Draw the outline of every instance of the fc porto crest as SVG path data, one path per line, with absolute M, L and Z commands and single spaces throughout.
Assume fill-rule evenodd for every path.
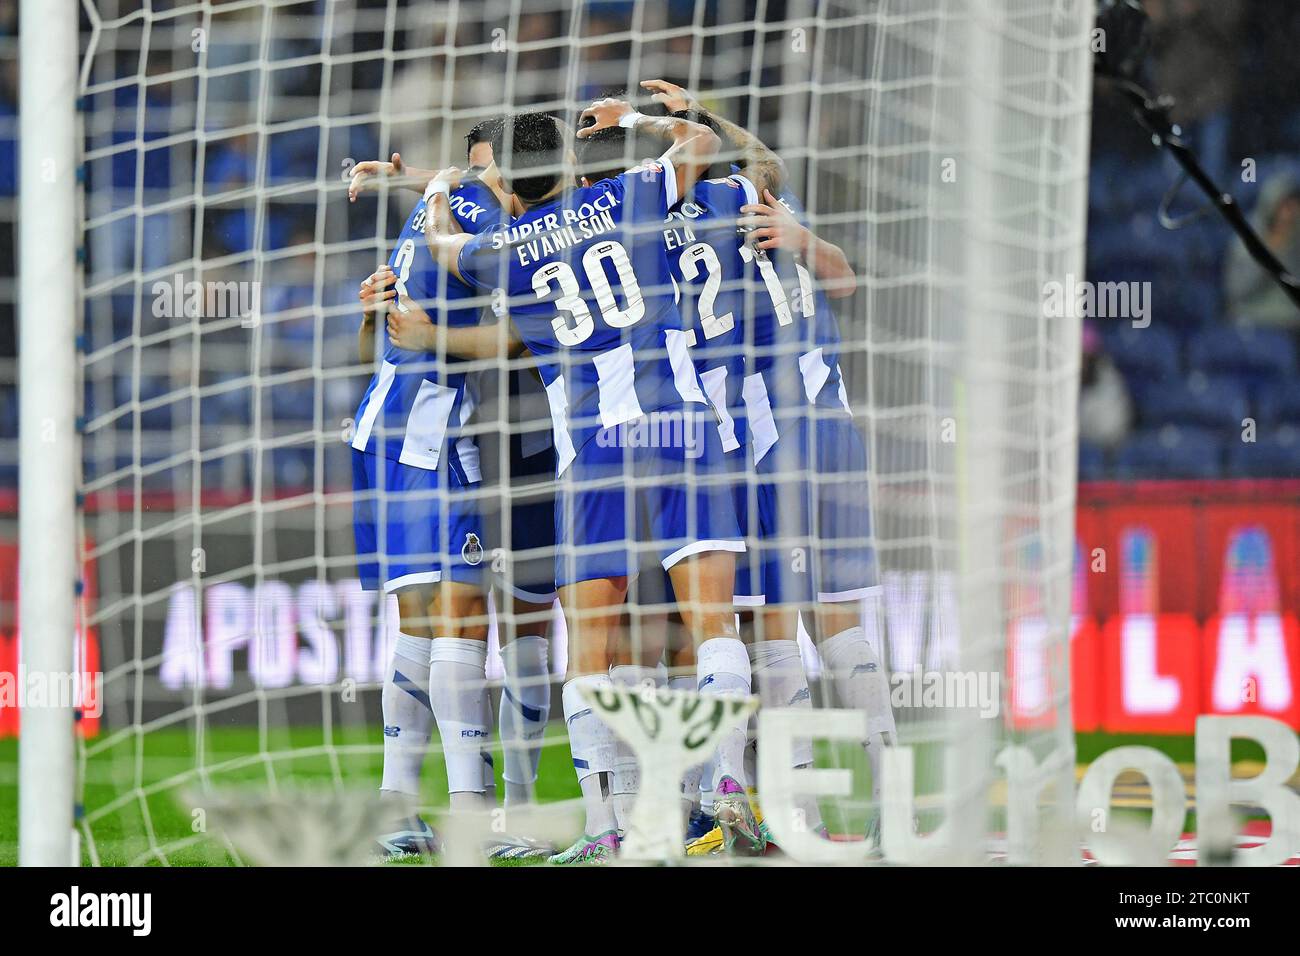
M 484 552 L 481 542 L 476 533 L 468 532 L 461 550 L 462 557 L 465 562 L 472 566 L 480 564 L 483 558 Z

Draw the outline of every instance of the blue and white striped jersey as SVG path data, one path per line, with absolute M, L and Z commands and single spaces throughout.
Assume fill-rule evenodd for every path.
M 839 364 L 839 354 L 842 340 L 840 330 L 828 296 L 814 281 L 809 271 L 800 260 L 792 260 L 794 276 L 786 279 L 792 286 L 790 298 L 796 314 L 811 322 L 811 330 L 806 329 L 803 336 L 809 348 L 799 355 L 799 369 L 807 398 L 819 407 L 840 409 L 852 414 Z M 809 222 L 803 205 L 794 192 L 787 187 L 776 197 L 805 227 Z
M 358 408 L 352 448 L 434 471 L 447 456 L 466 481 L 480 481 L 477 449 L 470 437 L 456 437 L 456 430 L 468 422 L 476 405 L 475 382 L 457 369 L 457 359 L 396 348 L 388 339 L 386 329 L 381 328 L 382 347 L 380 364 Z M 425 240 L 426 202 L 422 199 L 414 208 L 404 226 L 388 262 L 398 278 L 396 287 L 426 310 L 434 322 L 452 326 L 476 325 L 480 320 L 482 304 L 464 304 L 480 294 L 437 266 Z M 464 231 L 476 234 L 500 222 L 502 211 L 492 191 L 477 179 L 467 179 L 449 198 L 452 211 Z
M 661 232 L 663 220 L 677 200 L 675 173 L 669 162 L 661 159 L 589 187 L 571 190 L 468 242 L 460 252 L 459 269 L 465 279 L 481 289 L 505 289 L 510 317 L 530 351 L 538 357 L 551 413 L 559 475 L 598 431 L 630 422 L 648 413 L 693 403 L 706 404 L 692 364 Z
M 720 427 L 725 448 L 732 449 L 752 440 L 755 461 L 762 461 L 785 429 L 782 422 L 801 417 L 810 402 L 822 403 L 829 395 L 839 407 L 841 386 L 837 362 L 838 330 L 825 298 L 800 260 L 779 250 L 757 250 L 746 243 L 737 223 L 742 205 L 759 201 L 752 183 L 739 175 L 697 183 L 690 196 L 672 209 L 664 233 L 665 244 L 684 294 L 682 310 L 692 334 L 692 357 L 705 390 L 723 420 Z

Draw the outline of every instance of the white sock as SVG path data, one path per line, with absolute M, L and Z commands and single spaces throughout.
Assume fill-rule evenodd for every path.
M 577 677 L 565 682 L 562 693 L 562 702 L 574 765 L 581 789 L 586 818 L 585 835 L 598 837 L 617 829 L 617 821 L 609 792 L 614 761 L 616 736 L 581 697 L 578 689 L 582 687 L 596 688 L 610 685 L 610 678 L 606 673 Z
M 684 818 L 689 818 L 690 814 L 700 809 L 700 779 L 707 765 L 702 763 L 689 768 L 683 776 L 681 791 L 683 804 L 683 812 Z M 668 678 L 667 685 L 670 690 L 677 690 L 696 691 L 697 679 L 694 675 L 682 675 Z
M 812 701 L 798 642 L 794 640 L 767 640 L 748 646 L 754 680 L 757 684 L 762 707 L 812 709 Z M 817 800 L 809 795 L 795 799 L 796 807 L 802 812 L 806 826 L 810 829 L 820 829 L 823 824 Z M 796 768 L 810 767 L 813 763 L 813 748 L 811 739 L 795 740 L 792 766 Z
M 532 798 L 537 778 L 543 738 L 549 716 L 551 692 L 548 664 L 548 641 L 540 636 L 520 637 L 505 645 L 501 651 L 505 674 L 505 679 L 500 710 L 499 733 L 504 755 L 503 775 L 507 805 L 528 801 Z
M 712 759 L 701 767 L 702 773 L 699 780 L 699 797 L 700 809 L 705 813 L 711 816 L 715 815 L 715 808 L 716 786 L 718 777 L 715 760 Z
M 611 795 L 620 829 L 626 830 L 632 806 L 639 791 L 640 777 L 639 765 L 630 747 L 620 739 L 616 739 L 615 754 L 611 787 Z M 612 666 L 610 670 L 611 682 L 616 685 L 635 688 L 641 685 L 660 686 L 659 681 L 661 676 L 659 668 L 632 664 Z M 662 676 L 666 681 L 666 672 Z
M 822 643 L 820 651 L 838 701 L 843 707 L 862 710 L 866 713 L 868 741 L 865 748 L 871 767 L 873 799 L 879 799 L 881 784 L 881 750 L 887 740 L 892 741 L 897 732 L 891 705 L 889 680 L 861 625 L 842 631 Z
M 430 697 L 443 747 L 452 810 L 480 808 L 485 804 L 484 765 L 482 754 L 488 736 L 485 669 L 487 648 L 484 641 L 455 638 L 435 638 L 432 642 L 430 665 Z
M 423 761 L 428 749 L 434 720 L 429 697 L 430 639 L 399 634 L 395 642 L 392 661 L 383 685 L 381 701 L 384 724 L 384 752 L 381 791 L 419 797 Z
M 491 694 L 486 689 L 483 698 L 484 713 L 483 718 L 483 726 L 488 732 L 483 739 L 480 751 L 481 769 L 483 778 L 484 794 L 484 800 L 490 806 L 496 806 L 496 783 L 494 759 L 489 744 L 490 729 L 494 723 Z
M 697 675 L 699 692 L 706 696 L 748 696 L 751 688 L 751 669 L 745 645 L 738 638 L 713 638 L 703 642 L 697 652 Z M 747 739 L 746 730 L 742 727 L 729 731 L 721 740 L 714 754 L 715 775 L 719 784 L 724 777 L 730 777 L 743 788 L 748 784 L 744 769 L 744 752 Z

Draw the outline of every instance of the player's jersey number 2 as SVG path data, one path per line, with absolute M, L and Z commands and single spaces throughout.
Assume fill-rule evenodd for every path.
M 696 309 L 706 341 L 734 329 L 734 313 L 716 314 L 716 301 L 722 282 L 722 267 L 716 251 L 707 242 L 696 242 L 683 251 L 679 263 L 684 278 L 688 281 L 696 280 L 702 270 L 705 274 L 705 284 L 698 294 Z M 738 248 L 741 258 L 747 263 L 757 267 L 772 304 L 774 315 L 781 326 L 789 325 L 793 319 L 789 300 L 770 260 L 766 255 L 758 254 L 745 243 Z M 804 289 L 806 272 L 802 265 L 797 265 L 800 274 L 801 296 L 801 310 L 805 316 L 812 316 L 811 279 L 807 280 L 808 289 Z
M 602 320 L 612 328 L 625 328 L 638 322 L 645 314 L 644 300 L 626 249 L 617 240 L 593 244 L 582 256 L 581 265 L 600 311 Z M 587 340 L 595 330 L 594 319 L 586 302 L 581 295 L 581 287 L 573 268 L 566 262 L 552 262 L 535 271 L 531 280 L 538 299 L 551 295 L 553 284 L 560 292 L 554 303 L 560 311 L 551 322 L 557 341 L 563 346 L 576 346 Z M 606 261 L 614 266 L 625 304 L 624 308 L 620 308 L 605 269 Z

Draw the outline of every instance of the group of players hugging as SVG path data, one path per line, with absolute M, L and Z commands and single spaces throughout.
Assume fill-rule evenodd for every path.
M 502 838 L 486 849 L 493 856 L 574 864 L 613 858 L 638 784 L 636 760 L 585 703 L 580 688 L 647 683 L 711 695 L 758 695 L 763 706 L 810 707 L 811 697 L 796 637 L 800 612 L 817 645 L 836 704 L 868 714 L 867 752 L 878 807 L 881 751 L 896 735 L 887 679 L 873 645 L 881 601 L 870 537 L 864 445 L 854 425 L 837 357 L 840 337 L 829 300 L 853 294 L 857 278 L 842 251 L 810 231 L 778 157 L 750 132 L 705 109 L 679 86 L 648 79 L 646 114 L 621 99 L 601 98 L 581 113 L 576 131 L 549 112 L 522 112 L 478 124 L 468 135 L 468 169 L 421 170 L 394 159 L 355 167 L 349 197 L 387 184 L 421 193 L 387 262 L 361 284 L 360 360 L 376 368 L 357 413 L 353 446 L 356 547 L 364 586 L 396 597 L 401 627 L 382 694 L 385 742 L 382 789 L 411 806 L 434 726 L 441 737 L 452 811 L 495 807 L 494 771 L 488 749 L 492 712 L 485 675 L 490 592 L 497 614 L 505 675 L 499 710 L 506 806 L 532 800 L 550 702 L 548 631 L 557 594 L 568 633 L 568 663 L 561 704 L 587 822 L 582 836 L 562 851 L 521 837 Z M 762 854 L 769 840 L 753 791 L 755 742 L 739 728 L 682 781 L 689 854 Z M 388 856 L 437 853 L 438 837 L 423 819 L 403 809 L 379 845 Z M 474 424 L 495 396 L 504 398 L 497 435 Z M 796 766 L 813 763 L 811 742 L 797 747 Z M 825 832 L 815 801 L 807 801 L 806 820 Z

